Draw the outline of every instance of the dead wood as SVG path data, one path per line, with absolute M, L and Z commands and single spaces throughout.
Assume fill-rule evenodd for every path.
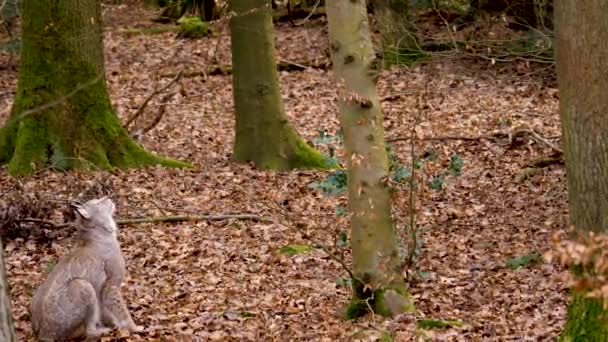
M 313 61 L 295 62 L 284 60 L 277 61 L 277 70 L 290 72 L 307 70 L 312 69 L 327 70 L 329 67 L 329 63 L 325 61 Z M 183 77 L 193 77 L 202 76 L 204 77 L 218 75 L 223 76 L 232 75 L 232 65 L 211 65 L 203 69 L 183 71 Z M 173 77 L 177 74 L 174 72 L 168 72 L 161 75 L 161 77 Z
M 119 219 L 115 222 L 120 225 L 165 222 L 176 222 L 199 221 L 219 221 L 231 219 L 242 220 L 248 220 L 266 222 L 273 222 L 270 219 L 252 214 L 218 214 L 214 215 L 194 215 L 160 216 L 136 218 Z M 56 229 L 59 228 L 64 228 L 73 224 L 71 223 L 58 223 L 51 221 L 42 219 L 30 218 L 16 220 L 19 222 L 23 222 L 38 223 L 49 226 Z
M 542 145 L 544 145 L 552 149 L 556 154 L 562 154 L 562 149 L 548 140 L 551 139 L 559 138 L 559 136 L 545 138 L 533 130 L 526 128 L 518 128 L 520 129 L 515 129 L 508 132 L 495 132 L 489 135 L 469 136 L 460 136 L 456 135 L 415 138 L 416 140 L 427 141 L 442 141 L 451 140 L 474 141 L 480 141 L 485 140 L 497 142 L 501 139 L 507 139 L 506 145 L 512 145 L 516 138 L 521 137 L 530 136 L 533 140 Z M 411 140 L 411 135 L 409 136 L 395 137 L 387 139 L 387 142 L 407 141 Z
M 142 104 L 134 114 L 134 115 L 129 118 L 123 126 L 125 129 L 136 119 L 143 113 L 146 107 L 152 98 L 157 95 L 165 91 L 175 83 L 181 78 L 183 74 L 183 72 L 181 69 L 177 74 L 175 74 L 174 78 L 170 81 L 164 86 L 160 88 L 155 90 L 146 98 Z

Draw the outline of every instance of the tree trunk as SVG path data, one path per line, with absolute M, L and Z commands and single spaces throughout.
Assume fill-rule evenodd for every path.
M 415 32 L 415 28 L 409 17 L 409 0 L 373 0 L 373 6 L 378 28 L 382 35 L 384 59 L 388 65 L 404 63 L 414 60 L 420 56 L 420 49 L 418 46 Z
M 555 16 L 557 33 L 557 68 L 560 96 L 560 108 L 569 197 L 570 220 L 579 234 L 590 232 L 608 232 L 608 98 L 605 93 L 608 88 L 608 21 L 605 16 L 608 11 L 608 2 L 601 0 L 562 0 L 556 2 Z M 581 298 L 585 294 L 573 293 L 574 299 L 569 309 L 568 321 L 562 336 L 563 340 L 607 341 L 608 325 L 605 317 L 608 313 L 596 299 Z
M 334 166 L 327 163 L 327 158 L 307 144 L 290 124 L 286 115 L 280 92 L 276 67 L 274 40 L 272 33 L 271 4 L 270 0 L 234 0 L 231 4 L 234 15 L 230 18 L 233 72 L 233 89 L 236 117 L 236 133 L 234 149 L 234 158 L 240 161 L 253 161 L 259 168 L 283 170 L 298 168 L 323 168 Z
M 349 205 L 353 262 L 353 299 L 347 311 L 347 317 L 352 318 L 362 315 L 370 308 L 377 313 L 389 316 L 414 309 L 402 273 L 402 261 L 391 215 L 391 205 L 390 190 L 387 183 L 389 176 L 388 158 L 384 144 L 383 119 L 380 103 L 376 90 L 376 78 L 379 66 L 373 50 L 364 0 L 334 0 L 327 3 L 331 56 L 341 95 L 340 101 L 341 123 L 344 134 L 344 141 L 348 163 L 348 201 Z
M 60 169 L 80 168 L 91 169 L 111 169 L 115 167 L 132 167 L 141 165 L 160 164 L 171 166 L 185 166 L 186 164 L 161 158 L 146 151 L 128 136 L 112 108 L 105 82 L 102 38 L 101 31 L 101 10 L 99 0 L 55 0 L 51 1 L 33 0 L 23 2 L 22 25 L 22 48 L 18 87 L 10 118 L 0 132 L 0 163 L 8 163 L 10 173 L 16 175 L 28 174 L 37 169 L 49 167 Z
M 4 259 L 4 247 L 0 238 L 0 341 L 12 342 L 16 340 L 14 329 L 11 307 L 10 294 L 6 273 Z

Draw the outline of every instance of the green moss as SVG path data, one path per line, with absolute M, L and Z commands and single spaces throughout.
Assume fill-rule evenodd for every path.
M 290 244 L 292 245 L 287 245 L 282 247 L 279 249 L 279 253 L 289 256 L 293 256 L 295 255 L 309 252 L 313 250 L 312 246 L 308 245 Z
M 41 168 L 48 164 L 49 160 L 46 151 L 48 150 L 47 141 L 48 136 L 46 126 L 46 120 L 42 119 L 38 120 L 31 118 L 25 118 L 15 125 L 16 131 L 16 136 L 14 148 L 8 167 L 9 174 L 20 175 L 29 174 L 35 169 Z
M 575 292 L 568 310 L 568 318 L 560 339 L 563 342 L 578 342 L 586 341 L 593 342 L 608 341 L 608 312 L 599 300 L 587 297 L 584 293 Z
M 396 311 L 401 312 L 413 312 L 415 308 L 411 301 L 404 282 L 395 282 L 390 284 L 386 287 L 372 291 L 368 288 L 365 288 L 360 281 L 354 280 L 352 282 L 353 297 L 346 309 L 345 315 L 346 319 L 354 319 L 369 313 L 370 309 L 376 314 L 387 317 L 392 316 Z M 388 298 L 391 292 L 397 295 Z
M 292 160 L 290 162 L 293 168 L 307 168 L 328 169 L 337 168 L 340 166 L 334 161 L 332 161 L 326 156 L 306 143 L 303 139 L 296 137 Z
M 428 330 L 433 329 L 443 329 L 451 327 L 459 327 L 464 326 L 462 322 L 454 320 L 448 320 L 428 319 L 422 319 L 417 321 L 417 328 Z
M 200 38 L 208 36 L 212 34 L 212 32 L 209 26 L 209 23 L 202 21 L 200 17 L 196 16 L 191 17 L 186 17 L 179 19 L 180 28 L 179 35 L 186 38 Z
M 16 128 L 13 122 L 8 122 L 6 126 L 0 129 L 0 164 L 7 163 L 9 162 L 12 156 L 14 149 L 16 132 Z
M 75 168 L 90 170 L 137 167 L 147 165 L 160 165 L 172 167 L 190 167 L 187 163 L 161 157 L 146 151 L 129 137 L 116 116 L 109 108 L 109 101 L 94 94 L 72 98 L 69 105 L 52 108 L 21 119 L 12 119 L 2 131 L 0 149 L 1 162 L 9 162 L 9 173 L 13 175 L 27 175 L 40 168 L 49 167 L 65 170 Z M 80 111 L 93 100 L 92 110 Z

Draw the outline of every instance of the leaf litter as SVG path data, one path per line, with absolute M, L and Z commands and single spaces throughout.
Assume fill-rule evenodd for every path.
M 143 217 L 183 213 L 251 213 L 272 220 L 268 222 L 237 220 L 121 225 L 119 234 L 129 273 L 123 292 L 136 322 L 146 327 L 144 332 L 130 336 L 118 331 L 104 341 L 287 340 L 299 341 L 378 340 L 554 340 L 564 323 L 568 296 L 563 267 L 539 259 L 519 265 L 532 255 L 541 255 L 550 248 L 551 235 L 567 228 L 567 203 L 564 167 L 553 164 L 522 182 L 515 182 L 516 175 L 530 162 L 553 152 L 535 141 L 522 139 L 507 146 L 485 141 L 427 140 L 423 138 L 453 135 L 479 136 L 523 126 L 547 136 L 560 135 L 557 88 L 531 67 L 523 77 L 514 71 L 529 67 L 524 63 L 511 66 L 467 60 L 433 59 L 422 65 L 384 70 L 377 85 L 384 109 L 387 138 L 410 135 L 416 115 L 422 115 L 415 130 L 416 156 L 430 155 L 419 174 L 434 187 L 418 187 L 416 217 L 422 240 L 417 276 L 410 283 L 418 312 L 389 319 L 369 315 L 356 321 L 343 321 L 340 311 L 349 300 L 348 276 L 341 266 L 312 244 L 334 245 L 348 228 L 344 214 L 345 194 L 327 196 L 308 184 L 324 180 L 328 171 L 263 172 L 231 160 L 234 120 L 230 75 L 203 75 L 182 78 L 160 123 L 141 140 L 143 146 L 158 153 L 194 163 L 195 168 L 182 170 L 156 167 L 112 172 L 66 173 L 44 170 L 29 178 L 10 178 L 3 167 L 0 176 L 1 208 L 18 207 L 20 215 L 61 223 L 73 220 L 65 201 L 112 194 L 120 218 Z M 231 62 L 227 25 L 219 24 L 220 37 L 191 40 L 176 39 L 175 33 L 125 35 L 121 29 L 151 26 L 152 11 L 128 2 L 120 5 L 104 5 L 107 82 L 115 108 L 123 121 L 133 114 L 156 85 L 170 80 L 161 74 Z M 29 223 L 18 226 L 29 232 L 12 235 L 6 246 L 6 259 L 18 340 L 32 340 L 28 309 L 33 292 L 60 257 L 70 249 L 73 229 Z M 281 89 L 289 118 L 306 140 L 313 142 L 321 130 L 334 134 L 339 129 L 335 85 L 331 73 L 315 67 L 299 72 L 280 72 Z M 275 26 L 278 59 L 298 63 L 327 63 L 327 29 L 323 18 L 295 28 L 283 23 Z M 7 120 L 17 83 L 16 57 L 0 51 L 0 88 L 0 122 Z M 394 210 L 398 228 L 409 222 L 409 201 L 403 191 L 396 196 Z M 266 203 L 278 203 L 306 224 L 306 230 L 296 229 Z M 398 160 L 410 166 L 410 142 L 398 141 L 392 144 Z M 421 330 L 416 322 L 449 322 L 440 329 Z M 160 103 L 158 97 L 152 100 L 142 120 L 149 120 Z M 456 163 L 460 174 L 448 172 L 437 178 L 438 171 Z M 420 110 L 420 96 L 425 95 L 427 109 Z

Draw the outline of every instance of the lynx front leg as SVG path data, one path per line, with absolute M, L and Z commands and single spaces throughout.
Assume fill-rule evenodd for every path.
M 64 310 L 74 316 L 65 320 L 71 322 L 82 320 L 81 327 L 84 328 L 84 335 L 89 339 L 95 339 L 104 334 L 110 332 L 110 329 L 98 326 L 101 322 L 101 311 L 97 295 L 91 283 L 82 279 L 74 279 L 67 285 L 67 296 L 71 301 L 69 304 L 65 303 Z M 79 330 L 70 332 L 73 337 L 79 337 L 83 334 Z
M 119 285 L 107 284 L 106 285 L 103 290 L 102 297 L 102 320 L 108 324 L 120 329 L 126 329 L 132 332 L 142 331 L 143 327 L 135 325 L 124 301 L 120 290 Z

